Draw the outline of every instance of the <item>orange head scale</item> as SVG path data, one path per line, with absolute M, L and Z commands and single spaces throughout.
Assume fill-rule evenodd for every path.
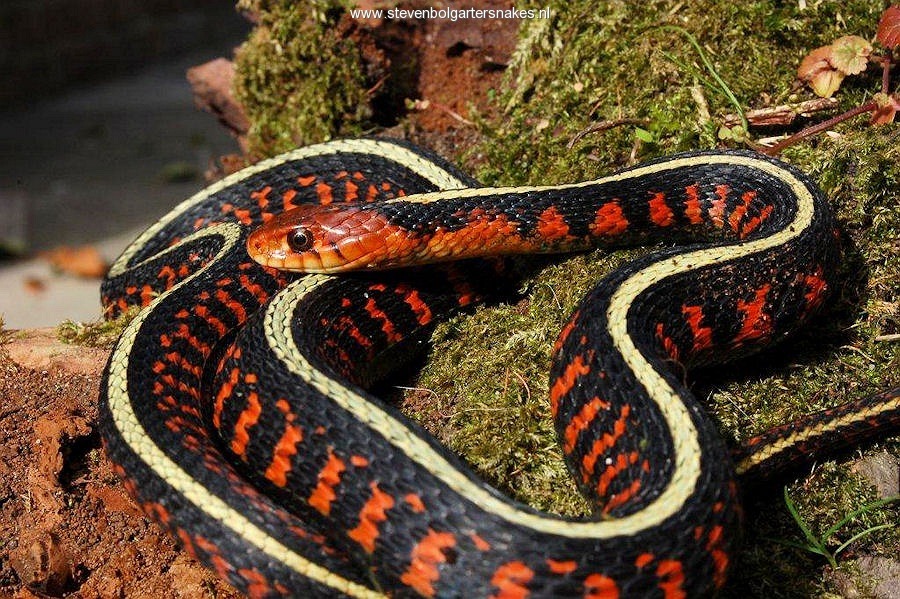
M 349 203 L 326 206 L 318 205 L 301 206 L 278 215 L 251 233 L 247 240 L 248 253 L 259 264 L 284 270 L 312 273 L 333 273 L 351 270 L 389 268 L 401 265 L 399 261 L 411 251 L 414 244 L 408 233 L 390 223 L 370 205 Z

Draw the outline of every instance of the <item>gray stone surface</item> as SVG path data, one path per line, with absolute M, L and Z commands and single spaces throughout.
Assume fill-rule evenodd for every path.
M 853 464 L 852 470 L 870 482 L 876 488 L 880 498 L 886 498 L 900 494 L 900 462 L 892 455 L 885 451 L 861 458 Z

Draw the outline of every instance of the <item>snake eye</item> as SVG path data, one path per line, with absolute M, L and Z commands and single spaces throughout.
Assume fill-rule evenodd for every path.
M 287 243 L 291 250 L 298 253 L 306 251 L 311 248 L 313 241 L 312 235 L 305 229 L 301 228 L 297 228 L 290 233 L 287 237 Z

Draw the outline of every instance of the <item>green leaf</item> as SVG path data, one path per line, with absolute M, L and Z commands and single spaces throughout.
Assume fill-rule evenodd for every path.
M 636 126 L 635 131 L 635 136 L 643 142 L 648 143 L 655 143 L 655 139 L 652 133 L 645 129 Z

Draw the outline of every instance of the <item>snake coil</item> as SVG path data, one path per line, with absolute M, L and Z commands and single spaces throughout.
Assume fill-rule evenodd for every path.
M 837 253 L 835 225 L 825 199 L 805 176 L 783 163 L 744 152 L 683 154 L 646 163 L 596 181 L 550 187 L 486 189 L 427 151 L 394 141 L 361 138 L 302 148 L 235 173 L 184 202 L 136 239 L 114 265 L 101 293 L 110 315 L 144 305 L 117 342 L 102 383 L 101 429 L 107 453 L 139 506 L 205 564 L 250 596 L 595 597 L 695 597 L 712 593 L 725 583 L 740 518 L 736 475 L 750 476 L 803 456 L 815 444 L 851 440 L 898 421 L 899 390 L 771 431 L 745 445 L 735 463 L 703 408 L 682 381 L 682 365 L 690 367 L 757 350 L 788 335 L 815 313 L 833 284 Z M 572 519 L 537 511 L 499 494 L 408 419 L 364 390 L 415 349 L 439 320 L 492 294 L 506 275 L 484 263 L 335 277 L 289 273 L 270 266 L 292 267 L 284 254 L 268 267 L 251 260 L 246 248 L 251 231 L 264 224 L 250 251 L 306 249 L 312 239 L 286 239 L 294 217 L 276 215 L 307 204 L 352 209 L 356 223 L 374 224 L 367 233 L 319 247 L 318 264 L 329 264 L 358 246 L 377 246 L 389 265 L 474 245 L 493 253 L 676 241 L 610 275 L 586 297 L 556 341 L 550 381 L 551 410 L 570 471 L 597 511 L 591 519 Z

